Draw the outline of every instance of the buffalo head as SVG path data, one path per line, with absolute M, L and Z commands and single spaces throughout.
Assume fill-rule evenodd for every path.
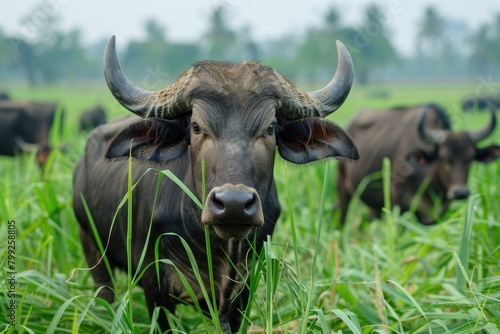
M 149 91 L 137 87 L 125 76 L 119 65 L 115 49 L 115 39 L 113 35 L 105 49 L 104 70 L 107 83 L 112 93 L 121 105 L 144 119 L 133 124 L 116 135 L 107 152 L 107 158 L 128 157 L 130 151 L 133 157 L 160 165 L 187 155 L 190 161 L 192 188 L 199 198 L 203 198 L 202 187 L 202 161 L 205 162 L 206 199 L 200 216 L 201 223 L 210 226 L 220 238 L 245 238 L 251 230 L 264 224 L 263 206 L 266 202 L 273 182 L 273 170 L 276 147 L 283 158 L 293 163 L 303 164 L 325 158 L 358 159 L 358 153 L 354 144 L 345 131 L 335 124 L 323 118 L 339 108 L 346 98 L 352 85 L 353 71 L 351 57 L 342 43 L 337 42 L 339 65 L 333 78 L 327 86 L 315 92 L 301 91 L 272 68 L 253 62 L 246 62 L 238 64 L 210 61 L 196 63 L 174 82 L 164 89 L 157 91 Z
M 456 132 L 449 129 L 433 129 L 426 125 L 425 119 L 428 113 L 428 108 L 424 107 L 419 116 L 418 129 L 418 133 L 420 137 L 431 149 L 426 152 L 418 152 L 419 156 L 416 162 L 422 166 L 428 166 L 431 180 L 431 185 L 435 189 L 442 189 L 444 196 L 445 202 L 455 199 L 462 199 L 467 198 L 469 194 L 469 190 L 467 186 L 467 179 L 470 165 L 473 161 L 486 162 L 490 162 L 499 157 L 500 157 L 500 147 L 496 145 L 491 145 L 484 148 L 478 148 L 477 143 L 492 134 L 496 126 L 496 112 L 494 108 L 491 108 L 491 119 L 483 128 L 475 131 L 462 131 Z

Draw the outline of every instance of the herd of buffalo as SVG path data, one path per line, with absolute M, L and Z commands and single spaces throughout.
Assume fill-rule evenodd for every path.
M 158 91 L 148 91 L 134 85 L 123 73 L 118 62 L 114 35 L 107 44 L 104 57 L 104 75 L 111 93 L 120 104 L 134 114 L 106 123 L 105 111 L 100 106 L 83 113 L 79 126 L 83 130 L 94 129 L 89 135 L 85 152 L 75 168 L 73 203 L 85 255 L 100 297 L 110 302 L 114 299 L 111 275 L 102 257 L 99 244 L 103 243 L 109 266 L 126 271 L 129 265 L 127 257 L 127 234 L 131 233 L 133 273 L 141 272 L 140 284 L 143 288 L 150 315 L 158 306 L 174 313 L 176 304 L 181 301 L 199 304 L 202 309 L 209 310 L 201 286 L 216 297 L 220 323 L 224 332 L 237 332 L 249 297 L 252 250 L 259 252 L 268 235 L 272 234 L 281 211 L 273 176 L 276 148 L 282 158 L 294 164 L 303 164 L 327 158 L 338 159 L 337 193 L 341 224 L 346 220 L 350 200 L 363 183 L 360 199 L 371 209 L 374 216 L 380 216 L 384 203 L 382 179 L 373 175 L 380 171 L 385 156 L 391 160 L 391 201 L 405 211 L 414 208 L 417 219 L 424 224 L 434 224 L 453 200 L 468 198 L 467 176 L 472 161 L 491 162 L 500 156 L 500 145 L 480 146 L 479 142 L 492 134 L 496 127 L 496 109 L 500 102 L 492 98 L 469 98 L 463 101 L 463 110 L 488 108 L 490 120 L 479 129 L 456 131 L 452 129 L 449 114 L 440 106 L 432 103 L 383 111 L 361 110 L 351 121 L 346 130 L 325 118 L 344 104 L 353 83 L 353 64 L 349 53 L 342 43 L 337 42 L 338 64 L 334 77 L 323 89 L 311 92 L 302 91 L 272 68 L 251 61 L 237 64 L 212 61 L 197 62 L 168 87 Z M 48 135 L 58 107 L 53 103 L 11 100 L 6 94 L 0 94 L 0 154 L 10 156 L 35 149 L 38 163 L 43 166 L 51 149 Z M 133 224 L 128 232 L 129 212 L 125 209 L 117 210 L 127 193 L 130 155 L 132 158 L 132 182 L 138 182 L 131 194 Z M 159 170 L 172 171 L 204 204 L 196 204 L 170 177 L 159 178 Z M 161 311 L 157 319 L 162 331 L 170 329 L 166 313 Z M 199 271 L 193 271 L 184 243 L 188 243 Z M 206 250 L 211 249 L 211 269 L 216 284 L 211 285 Z M 189 294 L 182 281 L 187 281 L 194 290 Z M 206 229 L 210 236 L 208 246 L 205 236 Z M 414 204 L 416 193 L 421 195 Z
M 49 133 L 52 129 L 59 106 L 58 103 L 53 102 L 11 99 L 8 93 L 4 92 L 0 92 L 0 155 L 11 156 L 23 153 L 34 152 L 36 156 L 37 161 L 42 168 L 45 164 L 47 159 L 53 148 L 49 145 Z M 80 130 L 85 131 L 91 130 L 99 125 L 106 123 L 106 115 L 102 106 L 98 105 L 93 108 L 82 113 L 80 121 Z M 59 124 L 63 125 L 64 115 L 64 110 L 60 110 L 59 114 L 60 120 Z

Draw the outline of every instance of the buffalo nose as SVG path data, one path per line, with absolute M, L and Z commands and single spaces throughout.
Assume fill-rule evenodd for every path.
M 257 197 L 255 193 L 239 189 L 225 189 L 220 191 L 210 192 L 207 202 L 213 214 L 218 217 L 218 221 L 224 221 L 239 220 L 251 217 L 256 214 L 258 208 L 257 201 Z
M 470 193 L 468 189 L 466 188 L 464 189 L 459 189 L 455 190 L 454 195 L 455 198 L 458 199 L 464 199 L 468 197 Z
M 205 225 L 211 226 L 217 235 L 224 239 L 236 238 L 237 239 L 245 239 L 253 229 L 264 225 L 264 213 L 259 195 L 255 189 L 241 184 L 227 184 L 222 186 L 213 188 L 208 194 L 201 216 L 201 222 Z
M 264 217 L 260 197 L 255 189 L 241 184 L 227 184 L 222 186 L 213 188 L 209 193 L 205 202 L 201 217 L 201 222 L 205 225 L 211 226 L 217 235 L 224 239 L 236 238 L 241 239 L 245 238 L 250 234 L 251 230 L 264 224 Z

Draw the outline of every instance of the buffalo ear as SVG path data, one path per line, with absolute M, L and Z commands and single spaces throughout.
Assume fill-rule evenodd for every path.
M 181 120 L 168 120 L 156 118 L 145 118 L 130 125 L 116 134 L 111 141 L 110 145 L 106 154 L 107 159 L 126 157 L 130 155 L 135 158 L 160 164 L 177 158 L 185 154 L 188 146 L 188 139 L 186 135 L 186 123 Z
M 358 151 L 353 141 L 347 133 L 340 127 L 334 123 L 320 118 L 307 118 L 302 120 L 290 121 L 281 121 L 280 124 L 281 129 L 277 132 L 277 144 L 280 155 L 286 160 L 298 164 L 302 164 L 326 158 L 336 158 L 340 160 L 357 160 L 359 157 Z
M 476 149 L 475 160 L 481 162 L 489 163 L 500 157 L 500 146 L 496 145 L 492 145 L 484 148 L 478 148 Z

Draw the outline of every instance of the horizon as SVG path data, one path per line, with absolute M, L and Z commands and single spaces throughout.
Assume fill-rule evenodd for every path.
M 163 3 L 152 0 L 146 0 L 140 4 L 134 3 L 118 4 L 122 11 L 119 16 L 115 15 L 118 6 L 112 3 L 100 3 L 95 0 L 91 0 L 84 3 L 71 0 L 53 0 L 39 1 L 30 0 L 9 4 L 8 13 L 2 20 L 0 27 L 7 35 L 20 36 L 28 40 L 37 38 L 38 27 L 46 23 L 46 15 L 55 15 L 61 19 L 60 25 L 63 30 L 80 29 L 84 45 L 92 45 L 115 34 L 124 44 L 144 36 L 144 22 L 152 17 L 164 27 L 168 40 L 196 42 L 208 25 L 207 17 L 216 6 L 224 6 L 227 10 L 226 20 L 230 28 L 240 30 L 247 26 L 254 41 L 264 42 L 289 35 L 294 36 L 305 34 L 307 30 L 318 26 L 324 22 L 324 11 L 333 6 L 346 14 L 340 18 L 341 25 L 357 27 L 361 36 L 371 34 L 369 24 L 360 22 L 364 10 L 368 4 L 377 3 L 386 15 L 386 22 L 391 32 L 393 43 L 400 54 L 405 55 L 414 53 L 418 20 L 422 19 L 425 7 L 432 5 L 447 22 L 461 25 L 465 33 L 469 33 L 482 24 L 493 21 L 494 15 L 500 15 L 500 5 L 486 0 L 477 0 L 472 5 L 463 1 L 447 6 L 442 2 L 403 0 L 357 0 L 347 3 L 339 4 L 333 1 L 326 5 L 323 0 L 295 1 L 299 5 L 293 6 L 287 5 L 286 12 L 280 11 L 281 6 L 278 2 L 269 3 L 259 0 L 252 2 L 241 0 L 194 0 L 189 2 Z M 30 12 L 34 14 L 24 24 L 20 21 L 28 16 Z

